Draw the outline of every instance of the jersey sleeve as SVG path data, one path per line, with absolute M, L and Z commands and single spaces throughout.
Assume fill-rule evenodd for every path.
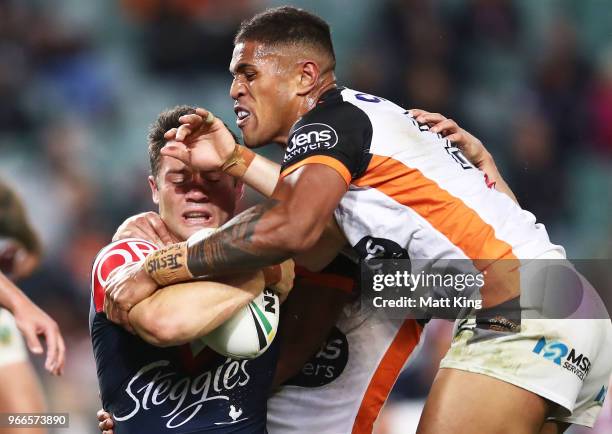
M 105 288 L 109 274 L 114 270 L 127 264 L 141 261 L 150 253 L 158 249 L 155 245 L 145 240 L 133 238 L 129 239 L 121 240 L 111 243 L 99 252 L 94 261 L 91 278 L 92 284 L 92 295 L 93 305 L 95 312 L 99 312 L 103 311 Z
M 329 105 L 323 104 L 305 115 L 291 130 L 281 168 L 281 178 L 287 176 L 299 168 L 307 164 L 323 164 L 329 166 L 340 174 L 348 186 L 352 179 L 359 177 L 367 166 L 370 146 L 372 138 L 372 125 L 367 115 L 359 108 L 347 102 L 342 101 Z

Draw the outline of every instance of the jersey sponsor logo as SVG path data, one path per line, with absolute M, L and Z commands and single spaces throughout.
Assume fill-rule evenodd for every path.
M 143 366 L 130 380 L 124 390 L 133 404 L 131 409 L 127 410 L 127 414 L 114 416 L 118 422 L 129 420 L 142 411 L 148 411 L 157 406 L 171 407 L 170 411 L 160 416 L 165 424 L 166 428 L 175 429 L 189 422 L 201 412 L 206 412 L 206 402 L 217 400 L 231 401 L 230 395 L 232 390 L 246 387 L 251 378 L 247 370 L 248 360 L 235 360 L 228 358 L 214 371 L 207 371 L 195 377 L 180 376 L 171 366 L 170 361 L 166 360 L 159 360 Z M 241 409 L 232 411 L 230 405 L 230 417 L 243 414 Z M 233 423 L 239 421 L 237 416 Z
M 323 386 L 332 382 L 340 376 L 344 370 L 348 361 L 349 353 L 349 348 L 346 336 L 335 326 L 326 340 L 315 355 L 308 361 L 304 365 L 298 374 L 286 382 L 285 384 L 311 388 Z
M 608 388 L 604 385 L 600 390 L 594 400 L 599 406 L 603 406 L 606 397 L 608 392 Z
M 382 101 L 387 101 L 383 98 L 364 93 L 359 93 L 355 95 L 356 100 L 357 99 L 365 102 L 378 103 Z
M 236 409 L 235 405 L 230 405 L 230 409 L 228 415 L 231 419 L 231 421 L 223 422 L 215 422 L 215 425 L 228 425 L 237 423 L 249 419 L 247 418 L 243 418 L 239 419 L 243 412 L 241 408 Z
M 248 307 L 254 322 L 258 338 L 259 348 L 261 350 L 267 346 L 269 342 L 273 340 L 275 331 L 274 328 L 266 316 L 255 302 L 250 302 Z M 273 293 L 269 288 L 265 288 L 263 297 L 264 305 L 264 311 L 268 313 L 275 314 L 276 310 L 275 307 L 277 298 L 276 300 Z
M 556 364 L 573 373 L 581 380 L 587 375 L 591 367 L 591 363 L 587 357 L 577 352 L 574 348 L 570 348 L 564 343 L 557 341 L 552 341 L 548 342 L 544 337 L 541 337 L 533 348 L 533 353 L 540 355 L 546 359 L 550 360 Z
M 289 142 L 285 152 L 283 164 L 295 158 L 318 150 L 334 148 L 338 142 L 338 135 L 334 128 L 326 124 L 320 123 L 312 123 L 303 126 L 295 130 Z
M 407 250 L 394 241 L 383 238 L 378 238 L 367 236 L 361 239 L 354 247 L 360 257 L 366 261 L 373 259 L 408 259 L 409 257 Z
M 115 269 L 127 264 L 144 260 L 151 252 L 158 250 L 155 245 L 144 240 L 134 239 L 129 239 L 125 240 L 121 240 L 111 244 L 102 250 L 96 258 L 94 262 L 92 274 L 92 287 L 96 310 L 101 312 L 104 298 L 104 289 L 106 285 L 109 274 Z

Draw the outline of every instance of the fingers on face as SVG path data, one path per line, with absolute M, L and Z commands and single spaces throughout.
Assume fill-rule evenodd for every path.
M 189 123 L 195 130 L 202 123 L 205 118 L 206 117 L 203 117 L 198 114 L 186 114 L 188 115 L 184 115 L 179 118 L 179 122 L 184 125 Z
M 202 108 L 197 108 L 196 110 L 196 114 L 198 114 L 203 119 L 206 124 L 211 124 L 215 121 L 215 117 L 212 112 Z
M 161 243 L 161 245 L 172 244 L 173 242 L 172 238 L 166 226 L 157 213 L 153 213 L 148 216 L 148 222 L 150 226 L 153 230 L 155 235 Z
M 172 144 L 168 144 L 163 147 L 160 151 L 161 155 L 171 157 L 179 160 L 188 165 L 190 162 L 190 156 L 188 148 L 184 144 L 179 145 L 179 144 L 174 143 Z
M 175 139 L 177 141 L 184 141 L 187 136 L 192 133 L 191 125 L 187 124 L 183 124 L 178 128 Z
M 178 128 L 173 128 L 169 130 L 164 134 L 164 138 L 167 140 L 173 140 L 175 139 Z

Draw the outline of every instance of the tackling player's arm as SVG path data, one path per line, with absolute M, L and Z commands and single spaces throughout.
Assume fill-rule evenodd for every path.
M 410 113 L 419 123 L 429 125 L 432 132 L 441 134 L 445 138 L 460 148 L 466 158 L 480 170 L 486 174 L 488 185 L 505 194 L 518 204 L 517 199 L 512 191 L 501 175 L 490 152 L 486 149 L 481 141 L 470 133 L 459 126 L 454 120 L 446 118 L 443 114 L 433 113 L 418 109 L 411 109 Z
M 146 271 L 158 285 L 168 280 L 174 282 L 189 279 L 193 276 L 206 276 L 256 268 L 275 263 L 304 252 L 313 247 L 318 240 L 352 179 L 364 173 L 370 160 L 369 148 L 372 136 L 372 125 L 366 114 L 355 106 L 333 99 L 329 105 L 319 105 L 296 123 L 290 132 L 280 180 L 271 199 L 240 214 L 211 236 L 195 244 L 178 249 L 167 248 L 155 253 L 148 262 Z M 198 143 L 175 143 L 171 149 L 164 148 L 164 155 L 173 157 L 202 169 L 210 151 Z M 309 140 L 318 140 L 318 136 L 328 142 L 306 146 Z M 212 141 L 215 137 L 205 134 L 202 142 Z M 142 292 L 154 290 L 150 284 Z M 172 263 L 173 270 L 163 264 Z
M 161 154 L 184 158 L 190 158 L 190 162 L 201 168 L 221 170 L 240 180 L 268 198 L 282 198 L 283 189 L 279 183 L 281 166 L 243 146 L 236 144 L 231 134 L 219 119 L 213 117 L 212 121 L 206 121 L 211 115 L 206 109 L 198 108 L 196 113 L 185 115 L 180 118 L 181 126 L 168 131 L 165 136 L 166 139 L 190 142 L 202 141 L 197 145 L 207 147 L 200 160 L 194 161 L 193 156 L 183 153 L 187 150 L 179 145 L 166 145 Z M 312 248 L 295 258 L 298 263 L 313 271 L 319 270 L 329 263 L 346 243 L 346 239 L 339 229 L 334 219 L 330 219 L 317 243 Z
M 247 210 L 230 221 L 209 237 L 186 248 L 187 261 L 185 265 L 193 276 L 202 276 L 254 269 L 277 263 L 306 251 L 315 245 L 332 216 L 333 212 L 347 188 L 347 184 L 337 171 L 323 164 L 309 164 L 302 167 L 280 181 L 275 193 L 276 199 L 270 199 L 263 203 Z M 165 251 L 161 250 L 157 255 L 163 257 Z

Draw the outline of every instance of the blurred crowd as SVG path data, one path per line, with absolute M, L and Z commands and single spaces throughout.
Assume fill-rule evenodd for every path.
M 612 33 L 612 7 L 603 0 L 572 1 L 488 0 L 307 0 L 282 2 L 274 0 L 125 0 L 113 2 L 84 2 L 77 0 L 0 0 L 0 177 L 20 192 L 44 243 L 45 257 L 42 269 L 22 284 L 25 291 L 58 320 L 67 340 L 69 353 L 64 379 L 43 377 L 52 410 L 71 412 L 71 433 L 95 433 L 95 410 L 100 405 L 87 325 L 89 305 L 89 271 L 95 253 L 109 241 L 115 228 L 129 215 L 152 209 L 147 183 L 146 132 L 158 112 L 180 103 L 209 107 L 232 125 L 234 116 L 228 93 L 231 77 L 227 71 L 234 33 L 241 20 L 266 7 L 289 3 L 318 13 L 330 22 L 336 47 L 339 83 L 390 99 L 406 108 L 417 107 L 445 114 L 482 139 L 495 158 L 522 206 L 546 225 L 553 241 L 564 245 L 570 258 L 612 258 L 612 247 Z M 394 426 L 418 422 L 418 412 L 450 337 L 450 323 L 433 323 L 422 355 L 397 383 L 387 416 L 378 427 L 381 433 L 394 433 Z M 612 431 L 612 410 L 607 407 L 598 432 Z M 279 158 L 280 149 L 263 149 L 265 156 Z M 245 199 L 244 208 L 260 199 L 253 192 Z

